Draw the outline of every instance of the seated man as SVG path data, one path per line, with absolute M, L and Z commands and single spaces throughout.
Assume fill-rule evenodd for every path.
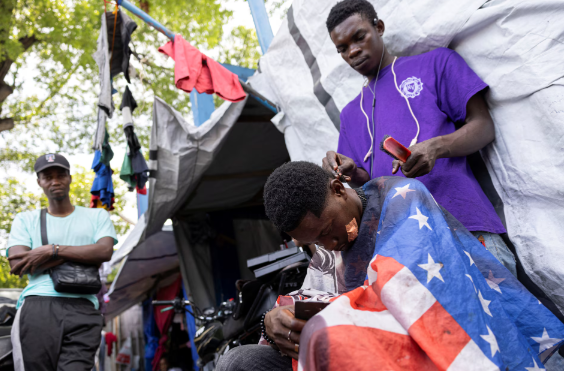
M 311 300 L 329 300 L 331 304 L 307 322 L 294 318 L 294 305 L 282 305 L 266 313 L 263 332 L 270 345 L 249 345 L 235 348 L 220 359 L 217 370 L 289 370 L 295 368 L 306 370 L 429 370 L 448 369 L 459 370 L 538 369 L 564 342 L 564 326 L 522 286 L 512 274 L 459 222 L 437 204 L 425 186 L 417 180 L 394 177 L 384 177 L 369 181 L 360 189 L 347 188 L 329 172 L 308 162 L 290 162 L 275 170 L 266 183 L 264 193 L 266 213 L 276 226 L 297 240 L 321 246 L 317 253 L 336 257 L 332 264 L 314 257 L 302 289 L 283 299 L 291 301 L 317 289 Z

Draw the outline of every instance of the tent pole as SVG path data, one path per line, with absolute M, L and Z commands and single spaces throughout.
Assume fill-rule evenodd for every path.
M 118 6 L 121 6 L 126 9 L 139 18 L 166 36 L 172 41 L 174 42 L 174 34 L 164 26 L 140 9 L 126 0 L 117 0 Z
M 265 6 L 264 0 L 248 0 L 248 2 L 251 12 L 254 21 L 255 27 L 263 55 L 266 53 L 273 39 L 273 34 L 268 15 Z
M 260 2 L 255 4 L 255 1 L 249 2 L 255 23 L 257 25 L 257 32 L 263 53 L 265 53 L 272 40 L 272 32 L 264 4 L 264 0 L 256 0 Z M 127 0 L 117 0 L 118 6 L 121 6 L 168 37 L 172 41 L 174 41 L 174 33 L 169 30 L 164 26 Z M 279 112 L 278 111 L 276 104 L 267 99 L 250 87 L 245 81 L 247 77 L 246 75 L 243 81 L 240 76 L 239 80 L 244 90 L 247 94 L 252 95 L 264 105 L 275 113 Z M 261 31 L 258 30 L 259 24 L 261 25 Z M 255 13 L 257 18 L 255 20 Z

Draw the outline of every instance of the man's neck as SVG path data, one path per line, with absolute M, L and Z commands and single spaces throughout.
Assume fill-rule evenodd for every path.
M 74 206 L 71 204 L 69 196 L 65 198 L 60 200 L 56 199 L 49 199 L 49 203 L 48 210 L 49 214 L 56 216 L 66 216 L 70 214 L 74 211 Z
M 378 71 L 383 69 L 391 64 L 394 60 L 395 56 L 389 54 L 387 50 L 385 50 L 383 58 L 379 68 L 376 68 L 376 69 L 373 74 L 366 76 L 365 76 L 370 82 L 375 79 L 378 74 Z
M 354 203 L 355 207 L 355 213 L 359 223 L 362 218 L 363 210 L 362 202 L 360 198 L 354 189 L 348 188 L 346 190 L 352 202 Z

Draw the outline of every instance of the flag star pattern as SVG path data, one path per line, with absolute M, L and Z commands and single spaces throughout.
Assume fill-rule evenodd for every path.
M 469 278 L 472 283 L 472 284 L 474 288 L 474 290 L 477 294 L 477 290 L 475 286 L 471 276 L 469 274 L 465 274 L 465 276 Z
M 526 367 L 524 368 L 528 371 L 538 371 L 545 370 L 545 368 L 540 368 L 537 364 L 534 358 L 533 360 L 534 366 L 532 367 Z
M 409 185 L 411 184 L 408 184 L 403 187 L 401 187 L 395 188 L 396 192 L 396 194 L 391 198 L 394 198 L 399 195 L 403 197 L 403 199 L 406 199 L 406 196 L 408 192 L 413 192 L 416 190 L 409 189 Z
M 480 335 L 483 339 L 489 343 L 491 348 L 491 354 L 492 358 L 498 351 L 499 353 L 499 347 L 496 339 L 495 336 L 489 327 L 490 326 L 486 326 L 488 331 L 488 335 Z
M 499 287 L 499 283 L 500 283 L 506 279 L 504 278 L 495 278 L 493 275 L 492 271 L 490 269 L 488 278 L 486 278 L 486 282 L 487 282 L 490 288 L 500 293 L 501 294 L 502 292 L 500 288 Z
M 419 209 L 420 208 L 416 208 L 416 210 L 417 214 L 409 217 L 410 219 L 414 219 L 418 221 L 419 223 L 419 229 L 420 229 L 424 226 L 426 226 L 429 230 L 433 230 L 432 229 L 428 223 L 429 222 L 427 222 L 429 218 L 427 216 L 423 215 Z
M 470 266 L 475 265 L 475 263 L 470 254 L 471 253 L 469 253 L 466 251 L 463 252 L 467 255 L 470 260 Z
M 540 344 L 540 347 L 539 352 L 541 353 L 548 349 L 552 347 L 556 344 L 562 341 L 563 339 L 550 338 L 546 329 L 544 327 L 543 332 L 541 337 L 532 337 L 532 339 L 536 342 Z
M 369 182 L 363 187 L 368 201 L 357 240 L 344 254 L 346 292 L 333 298 L 330 305 L 307 322 L 301 334 L 299 360 L 294 363 L 294 370 L 355 370 L 364 371 L 384 369 L 481 371 L 496 370 L 542 370 L 541 365 L 564 344 L 564 325 L 545 307 L 537 304 L 537 300 L 521 284 L 481 243 L 454 218 L 437 205 L 427 189 L 418 180 L 387 176 L 384 182 L 381 178 Z M 366 255 L 367 267 L 359 283 L 357 270 Z M 379 219 L 380 230 L 375 230 L 369 221 Z M 400 190 L 410 195 L 399 201 Z M 378 232 L 383 232 L 376 240 L 372 237 Z
M 428 263 L 426 264 L 419 264 L 418 266 L 427 271 L 427 283 L 428 283 L 435 277 L 444 282 L 444 280 L 439 271 L 443 266 L 443 264 L 439 263 L 435 263 L 433 259 L 429 253 L 428 255 Z
M 493 316 L 489 308 L 491 301 L 489 300 L 484 299 L 481 292 L 479 290 L 478 292 L 478 296 L 483 309 L 488 315 L 493 317 Z

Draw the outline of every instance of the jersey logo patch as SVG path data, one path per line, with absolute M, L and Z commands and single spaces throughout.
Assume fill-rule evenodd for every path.
M 400 86 L 400 90 L 403 94 L 405 96 L 409 98 L 413 98 L 419 95 L 423 89 L 423 84 L 421 80 L 421 79 L 414 77 L 409 77 L 402 82 Z

